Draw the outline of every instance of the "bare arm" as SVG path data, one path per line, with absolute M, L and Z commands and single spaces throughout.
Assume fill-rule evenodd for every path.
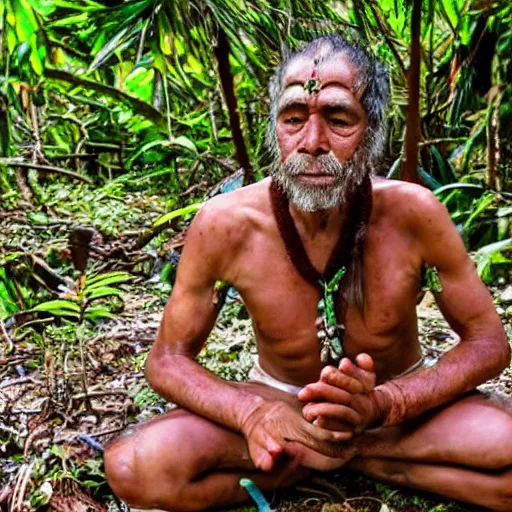
M 354 363 L 347 359 L 342 360 L 339 368 L 325 367 L 318 382 L 308 385 L 299 395 L 299 399 L 308 402 L 302 410 L 305 418 L 325 428 L 336 430 L 355 428 L 356 432 L 368 427 L 396 425 L 452 400 L 498 374 L 510 363 L 510 350 L 505 334 L 489 293 L 479 278 L 459 236 L 445 209 L 430 192 L 422 188 L 409 186 L 410 197 L 403 203 L 413 205 L 405 217 L 407 221 L 406 231 L 411 233 L 419 248 L 418 263 L 424 262 L 437 268 L 443 289 L 436 297 L 439 306 L 450 325 L 460 336 L 462 341 L 439 361 L 435 367 L 418 371 L 410 375 L 392 380 L 374 388 L 375 376 L 373 372 L 373 363 L 368 355 L 359 355 Z M 354 410 L 357 414 L 357 423 L 353 418 Z M 352 409 L 352 418 L 347 413 L 348 409 Z M 354 384 L 354 380 L 359 382 L 359 388 Z
M 412 225 L 421 248 L 423 261 L 437 268 L 443 289 L 436 297 L 437 303 L 450 325 L 461 337 L 461 342 L 441 359 L 436 366 L 386 383 L 376 388 L 384 425 L 394 425 L 418 416 L 424 412 L 452 400 L 498 374 L 510 363 L 510 349 L 502 326 L 488 291 L 477 275 L 474 265 L 468 256 L 462 241 L 445 208 L 426 190 L 418 190 L 416 195 L 418 204 L 412 219 Z
M 203 346 L 215 322 L 218 311 L 214 301 L 214 285 L 217 279 L 221 279 L 224 273 L 222 251 L 234 251 L 228 233 L 224 232 L 220 216 L 226 214 L 207 205 L 199 213 L 190 228 L 171 297 L 166 306 L 156 341 L 151 350 L 146 365 L 146 377 L 152 388 L 164 398 L 234 430 L 239 431 L 244 420 L 243 415 L 250 411 L 262 401 L 260 397 L 249 393 L 216 376 L 202 367 L 194 359 Z

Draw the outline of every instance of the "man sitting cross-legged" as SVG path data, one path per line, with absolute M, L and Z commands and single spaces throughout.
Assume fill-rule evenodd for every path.
M 249 475 L 261 489 L 284 487 L 307 477 L 312 469 L 327 470 L 346 466 L 385 481 L 414 487 L 502 511 L 512 511 L 512 402 L 475 391 L 476 386 L 497 375 L 510 363 L 510 349 L 489 294 L 479 278 L 445 209 L 428 190 L 416 185 L 382 179 L 372 175 L 382 154 L 389 76 L 374 57 L 336 35 L 314 41 L 282 62 L 271 83 L 271 110 L 268 139 L 276 159 L 269 179 L 210 200 L 200 211 L 189 230 L 176 281 L 146 367 L 148 381 L 157 393 L 181 407 L 129 431 L 106 447 L 105 458 L 107 478 L 115 493 L 132 506 L 177 511 L 200 510 L 242 502 L 248 498 L 238 480 Z M 217 280 L 228 281 L 240 292 L 253 321 L 259 357 L 247 383 L 228 383 L 206 370 L 194 360 L 211 331 L 217 315 L 214 286 Z M 443 290 L 436 297 L 441 311 L 462 340 L 433 367 L 424 366 L 417 332 L 416 299 L 424 266 L 435 267 Z

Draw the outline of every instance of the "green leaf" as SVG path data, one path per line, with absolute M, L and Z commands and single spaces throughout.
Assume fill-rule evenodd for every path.
M 58 316 L 65 316 L 72 317 L 78 319 L 80 316 L 80 306 L 76 303 L 71 301 L 65 300 L 55 300 L 42 303 L 36 306 L 28 311 L 35 312 L 47 312 L 53 315 Z
M 106 277 L 104 279 L 97 281 L 92 284 L 88 284 L 84 289 L 84 293 L 89 293 L 93 290 L 113 284 L 117 284 L 129 281 L 134 278 L 129 274 L 125 274 L 124 276 L 121 275 Z
M 124 291 L 116 288 L 105 286 L 100 288 L 92 288 L 92 290 L 89 288 L 91 290 L 90 293 L 84 292 L 86 295 L 89 301 L 110 296 L 119 296 L 123 295 Z
M 80 24 L 80 23 L 88 21 L 88 13 L 84 12 L 85 13 L 70 16 L 59 19 L 48 24 L 48 26 L 53 27 L 64 27 L 72 25 Z
M 34 307 L 31 311 L 51 311 L 55 309 L 65 309 L 76 312 L 80 312 L 80 306 L 75 302 L 70 300 L 60 299 L 49 301 L 40 304 Z
M 103 279 L 112 277 L 117 276 L 125 276 L 130 275 L 128 272 L 124 271 L 113 271 L 115 272 L 111 272 L 102 274 L 98 274 L 94 276 L 86 278 L 86 287 L 90 285 L 94 284 Z
M 133 29 L 127 36 L 130 27 L 125 27 L 112 38 L 108 41 L 106 45 L 98 51 L 93 61 L 89 67 L 88 72 L 94 71 L 96 69 L 116 51 L 120 49 L 125 40 L 133 33 Z
M 155 221 L 153 225 L 156 227 L 169 221 L 177 217 L 184 216 L 195 212 L 200 209 L 203 203 L 197 203 L 178 209 L 166 214 Z
M 149 142 L 140 147 L 126 162 L 126 167 L 130 168 L 133 162 L 142 154 L 155 147 L 159 146 L 165 148 L 172 148 L 181 147 L 189 150 L 197 154 L 197 149 L 194 143 L 188 138 L 184 136 L 180 136 L 176 138 L 172 137 L 166 140 L 157 140 Z
M 94 322 L 103 319 L 115 319 L 118 317 L 114 314 L 113 314 L 109 308 L 103 305 L 97 305 L 87 308 L 85 315 L 85 318 Z
M 492 272 L 492 264 L 508 263 L 512 263 L 512 260 L 504 257 L 501 253 L 504 249 L 512 248 L 512 238 L 508 238 L 508 239 L 493 243 L 480 248 L 474 255 L 475 260 L 477 263 L 477 272 L 483 281 L 487 283 L 491 282 L 493 277 Z

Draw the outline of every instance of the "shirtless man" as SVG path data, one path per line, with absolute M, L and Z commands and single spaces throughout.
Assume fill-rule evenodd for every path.
M 269 136 L 276 159 L 271 178 L 211 200 L 203 207 L 190 228 L 173 291 L 145 369 L 152 389 L 181 407 L 149 421 L 111 443 L 105 452 L 106 474 L 113 491 L 131 506 L 179 511 L 201 510 L 243 502 L 248 496 L 239 485 L 240 478 L 249 475 L 262 490 L 285 486 L 307 477 L 312 469 L 326 470 L 346 466 L 382 480 L 421 489 L 502 511 L 512 511 L 512 403 L 475 391 L 476 386 L 497 375 L 510 363 L 510 348 L 488 292 L 482 284 L 444 207 L 424 187 L 371 176 L 382 153 L 388 85 L 386 73 L 373 57 L 336 35 L 318 39 L 284 61 L 271 83 L 271 110 Z M 228 281 L 240 292 L 253 321 L 260 359 L 248 383 L 229 383 L 205 370 L 195 360 L 218 316 L 214 288 L 216 280 Z M 462 341 L 432 367 L 424 367 L 417 335 L 416 300 L 423 265 L 436 267 L 443 290 L 437 294 L 437 304 Z M 348 272 L 336 297 L 336 322 L 346 329 L 336 328 L 345 354 L 341 361 L 322 362 L 320 352 L 325 345 L 330 357 L 340 354 L 334 339 L 318 323 L 319 284 L 308 279 L 303 256 L 320 276 L 327 268 L 346 258 L 348 248 L 336 242 L 352 231 Z

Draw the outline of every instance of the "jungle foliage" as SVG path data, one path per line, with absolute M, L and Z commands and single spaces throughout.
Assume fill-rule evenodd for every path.
M 119 326 L 125 307 L 134 312 L 133 293 L 141 297 L 145 310 L 162 306 L 173 278 L 188 223 L 205 199 L 262 178 L 270 166 L 264 140 L 269 105 L 267 83 L 281 53 L 317 35 L 339 31 L 373 50 L 388 66 L 393 84 L 386 149 L 379 174 L 419 182 L 432 189 L 452 215 L 485 283 L 510 282 L 512 260 L 512 3 L 502 0 L 355 0 L 324 2 L 309 0 L 2 0 L 0 8 L 0 362 L 6 365 L 0 374 L 0 390 L 27 384 L 33 389 L 45 385 L 49 392 L 32 400 L 37 406 L 22 408 L 13 396 L 0 397 L 0 449 L 12 460 L 0 466 L 0 505 L 8 502 L 11 510 L 63 505 L 70 496 L 108 493 L 98 459 L 84 457 L 85 445 L 68 447 L 62 434 L 68 425 L 84 424 L 101 409 L 100 397 L 120 395 L 118 423 L 103 428 L 103 436 L 118 430 L 144 409 L 164 407 L 141 383 L 143 360 L 139 344 L 145 338 L 142 324 L 137 343 Z M 226 376 L 244 377 L 234 353 L 251 343 L 237 339 L 235 348 L 210 346 L 209 358 L 227 365 Z M 102 375 L 120 372 L 113 362 L 121 352 L 128 361 L 126 390 L 101 388 Z M 235 294 L 219 285 L 219 300 L 228 300 L 228 315 L 244 323 L 244 311 Z M 129 340 L 122 346 L 110 336 L 110 344 L 100 350 L 94 345 L 117 318 L 119 339 Z M 25 418 L 26 428 L 12 428 L 4 418 Z M 47 444 L 37 444 L 49 423 L 54 433 Z M 151 298 L 145 294 L 148 283 L 156 288 Z M 27 490 L 29 475 L 36 484 Z

